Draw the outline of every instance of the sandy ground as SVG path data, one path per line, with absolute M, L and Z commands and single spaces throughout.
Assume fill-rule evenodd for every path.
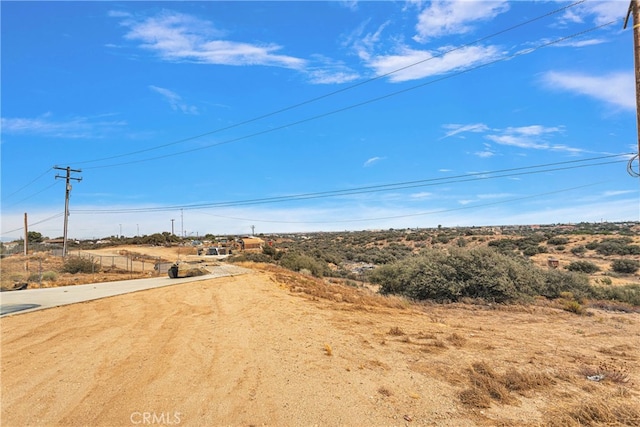
M 580 316 L 550 307 L 431 306 L 414 306 L 402 301 L 372 295 L 365 290 L 339 286 L 267 266 L 248 274 L 150 290 L 0 319 L 2 355 L 1 426 L 130 426 L 134 425 L 237 426 L 332 426 L 443 425 L 450 426 L 497 425 L 589 425 L 588 418 L 610 425 L 640 425 L 640 396 L 637 383 L 640 376 L 640 315 L 590 310 L 591 316 Z M 474 397 L 480 383 L 490 384 L 488 401 Z M 589 381 L 587 375 L 606 373 L 603 381 Z M 520 377 L 520 387 L 504 379 Z

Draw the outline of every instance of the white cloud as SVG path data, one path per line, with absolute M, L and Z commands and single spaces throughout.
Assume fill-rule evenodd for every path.
M 338 3 L 344 7 L 352 11 L 356 11 L 358 8 L 358 0 L 340 0 Z
M 139 42 L 141 48 L 156 52 L 161 58 L 170 61 L 186 61 L 211 64 L 234 65 L 261 65 L 274 66 L 295 69 L 301 69 L 307 64 L 305 60 L 290 56 L 276 54 L 282 47 L 271 43 L 254 44 L 221 39 L 225 35 L 220 31 L 215 29 L 210 22 L 198 19 L 189 15 L 165 10 L 163 13 L 143 19 L 126 18 L 120 23 L 129 30 L 125 36 L 126 39 Z
M 309 64 L 305 71 L 309 76 L 310 83 L 319 84 L 338 84 L 350 82 L 358 79 L 360 75 L 342 62 L 336 61 L 321 55 L 314 55 L 313 57 L 314 65 Z
M 603 196 L 607 197 L 620 196 L 618 195 L 632 194 L 636 192 L 633 190 L 611 190 L 609 191 L 605 191 L 603 194 Z
M 552 145 L 546 139 L 548 135 L 552 135 L 562 133 L 563 129 L 559 127 L 546 127 L 538 125 L 530 125 L 532 126 L 514 127 L 510 127 L 486 136 L 486 138 L 498 144 L 517 147 L 519 148 L 545 150 L 579 152 L 582 150 L 560 145 Z
M 601 25 L 616 20 L 620 19 L 625 17 L 629 6 L 629 2 L 617 0 L 600 0 L 598 1 L 588 1 L 566 10 L 561 19 L 561 23 L 582 23 L 591 17 L 596 25 Z
M 564 133 L 564 128 L 560 126 L 551 126 L 533 125 L 517 127 L 510 127 L 502 129 L 493 129 L 484 124 L 446 124 L 442 127 L 448 131 L 443 138 L 455 135 L 461 135 L 464 133 L 481 133 L 483 137 L 491 141 L 500 145 L 511 146 L 527 149 L 531 149 L 568 152 L 574 154 L 584 152 L 583 149 L 568 146 L 561 144 L 552 144 L 549 139 Z M 488 158 L 497 154 L 489 144 L 484 143 L 484 150 L 473 152 L 473 154 L 482 158 Z
M 197 107 L 188 105 L 182 101 L 182 99 L 179 95 L 172 91 L 168 89 L 150 85 L 149 88 L 155 92 L 161 95 L 168 101 L 171 106 L 173 110 L 180 111 L 184 113 L 193 114 L 197 114 L 198 112 Z
M 410 198 L 416 200 L 421 200 L 431 198 L 433 195 L 433 193 L 429 192 L 418 192 L 420 193 L 415 193 L 410 195 Z
M 455 34 L 464 34 L 472 31 L 477 23 L 495 18 L 496 16 L 509 10 L 509 4 L 505 1 L 473 1 L 457 2 L 446 0 L 438 0 L 432 2 L 420 13 L 416 27 L 417 34 L 414 38 L 415 41 L 422 42 L 443 36 Z
M 480 151 L 473 153 L 477 156 L 481 158 L 487 158 L 492 157 L 496 154 L 492 148 L 490 144 L 485 143 L 484 146 L 484 151 Z
M 103 116 L 93 117 L 75 117 L 65 120 L 54 120 L 49 113 L 36 118 L 1 118 L 1 124 L 2 132 L 8 134 L 38 135 L 47 137 L 58 138 L 70 138 L 74 139 L 81 138 L 101 138 L 111 131 L 126 125 L 126 121 L 107 121 L 102 119 Z
M 468 46 L 458 49 L 453 49 L 449 47 L 442 48 L 442 54 L 421 50 L 415 50 L 405 46 L 400 46 L 397 54 L 376 56 L 368 62 L 368 66 L 374 69 L 377 75 L 383 75 L 393 72 L 389 77 L 390 81 L 397 82 L 419 79 L 431 76 L 443 74 L 453 71 L 466 69 L 498 59 L 502 55 L 496 46 Z
M 373 158 L 369 158 L 364 164 L 363 167 L 368 167 L 372 166 L 385 158 L 381 157 L 371 157 Z
M 625 109 L 635 109 L 635 95 L 634 76 L 632 72 L 625 72 L 611 73 L 607 75 L 597 76 L 574 72 L 557 72 L 553 71 L 546 73 L 543 77 L 543 83 L 552 88 L 571 92 L 589 97 Z
M 481 123 L 475 124 L 469 124 L 465 125 L 461 124 L 446 124 L 441 127 L 448 130 L 448 131 L 441 139 L 447 138 L 456 135 L 467 132 L 472 132 L 477 133 L 481 132 L 483 133 L 488 131 L 489 129 L 486 125 Z

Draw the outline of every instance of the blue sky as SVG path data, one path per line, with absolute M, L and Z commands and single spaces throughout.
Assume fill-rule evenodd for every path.
M 628 0 L 572 3 L 552 1 L 264 2 L 2 2 L 2 124 L 2 239 L 21 237 L 24 213 L 28 213 L 29 229 L 54 238 L 62 235 L 65 185 L 54 166 L 76 169 L 70 200 L 69 237 L 98 238 L 121 234 L 131 236 L 172 230 L 183 235 L 236 234 L 285 232 L 639 220 L 639 180 L 627 174 L 626 163 L 637 146 L 632 30 L 623 28 Z

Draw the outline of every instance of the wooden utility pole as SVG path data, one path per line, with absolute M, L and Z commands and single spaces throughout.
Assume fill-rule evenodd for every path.
M 27 213 L 24 213 L 24 255 L 27 256 L 28 254 L 28 217 Z
M 66 171 L 66 176 L 62 176 L 56 175 L 55 179 L 60 178 L 66 178 L 65 199 L 64 228 L 63 241 L 63 257 L 66 257 L 67 253 L 68 226 L 69 206 L 69 202 L 70 194 L 72 187 L 70 183 L 71 180 L 74 180 L 78 182 L 82 180 L 82 178 L 71 177 L 71 172 L 79 173 L 83 171 L 79 170 L 74 170 L 69 167 L 63 168 L 57 167 L 59 166 L 54 166 L 54 169 Z
M 633 29 L 634 51 L 635 76 L 636 98 L 637 112 L 636 110 L 637 122 L 638 144 L 638 155 L 640 155 L 640 0 L 631 0 L 626 18 L 624 24 L 623 29 L 626 29 L 630 16 L 632 17 Z M 639 160 L 639 166 L 640 164 L 640 158 Z

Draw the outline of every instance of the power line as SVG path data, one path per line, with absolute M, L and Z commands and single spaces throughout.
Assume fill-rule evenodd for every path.
M 199 209 L 219 207 L 227 207 L 274 203 L 361 194 L 405 189 L 482 180 L 558 171 L 617 163 L 626 162 L 626 158 L 620 160 L 609 160 L 619 157 L 628 157 L 632 153 L 621 153 L 584 159 L 580 159 L 529 166 L 465 174 L 439 178 L 433 178 L 395 183 L 366 186 L 340 190 L 333 190 L 284 196 L 224 202 L 215 202 L 157 207 L 123 209 L 87 210 L 74 210 L 73 213 L 97 214 L 174 211 L 181 209 Z M 581 164 L 577 163 L 592 162 L 601 160 L 607 160 L 597 163 Z
M 431 80 L 426 82 L 354 104 L 282 125 L 232 139 L 172 153 L 144 159 L 133 160 L 125 162 L 89 167 L 84 169 L 97 169 L 134 164 L 156 160 L 194 152 L 237 142 L 254 137 L 270 133 L 305 123 L 323 118 L 360 107 L 405 93 L 480 69 L 527 54 L 541 49 L 597 30 L 616 22 L 618 21 L 614 20 L 574 34 L 556 39 L 522 51 L 491 61 Z
M 542 193 L 497 201 L 480 204 L 431 211 L 381 217 L 353 219 L 326 221 L 282 221 L 270 220 L 250 219 L 224 216 L 205 213 L 209 215 L 224 218 L 252 222 L 274 223 L 281 224 L 327 224 L 344 223 L 363 222 L 405 218 L 445 213 L 456 211 L 473 209 L 491 206 L 501 204 L 505 204 L 559 193 L 566 192 L 589 187 L 601 184 L 608 181 L 602 181 L 594 183 Z
M 585 2 L 587 0 L 580 0 L 570 4 L 551 11 L 539 16 L 525 21 L 462 45 L 442 51 L 427 58 L 360 82 L 283 108 L 264 114 L 227 126 L 197 135 L 190 137 L 144 149 L 134 151 L 117 155 L 71 163 L 78 164 L 85 164 L 125 157 L 152 151 L 190 141 L 232 129 L 289 111 L 353 89 L 375 81 L 379 80 L 410 68 L 444 56 L 448 54 L 482 42 L 513 30 L 530 24 L 566 10 Z M 153 160 L 168 156 L 162 156 L 150 159 Z M 91 169 L 91 167 L 87 167 L 84 169 Z
M 42 223 L 47 222 L 51 220 L 56 219 L 64 215 L 64 212 L 62 212 L 57 214 L 39 221 L 32 223 L 28 224 L 29 229 L 33 226 L 38 225 Z M 11 230 L 7 231 L 2 235 L 7 235 L 15 232 L 23 230 L 23 227 L 21 227 Z
M 51 171 L 54 169 L 51 167 L 31 181 L 3 198 L 8 199 L 34 183 L 43 177 Z
M 53 187 L 59 183 L 59 181 L 57 181 L 52 184 L 33 194 L 13 203 L 4 206 L 5 209 L 16 205 L 27 200 L 32 198 L 41 193 Z

